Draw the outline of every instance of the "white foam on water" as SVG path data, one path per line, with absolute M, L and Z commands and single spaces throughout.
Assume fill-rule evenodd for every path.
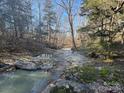
M 63 48 L 60 50 L 71 50 L 71 48 Z

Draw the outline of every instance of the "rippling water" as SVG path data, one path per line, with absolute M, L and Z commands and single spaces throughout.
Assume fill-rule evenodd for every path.
M 40 71 L 33 72 L 23 71 L 17 70 L 17 71 L 10 73 L 5 73 L 1 75 L 0 76 L 0 93 L 40 93 L 40 92 L 43 88 L 43 87 L 47 85 L 49 76 L 49 74 L 45 72 L 38 72 Z

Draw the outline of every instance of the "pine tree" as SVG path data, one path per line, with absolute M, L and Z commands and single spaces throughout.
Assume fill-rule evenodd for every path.
M 56 20 L 56 13 L 54 12 L 54 8 L 52 2 L 52 0 L 47 0 L 45 1 L 44 14 L 44 18 L 43 16 L 45 28 L 48 33 L 48 38 L 50 43 L 51 37 L 51 32 L 54 31 Z
M 2 5 L 1 6 L 2 14 L 1 12 L 2 16 L 1 17 L 5 20 L 3 20 L 5 23 L 5 27 L 7 27 L 3 29 L 9 30 L 6 28 L 12 29 L 14 32 L 13 36 L 17 38 L 19 37 L 23 37 L 22 36 L 24 32 L 25 31 L 26 31 L 29 26 L 29 25 L 31 22 L 31 10 L 32 12 L 31 7 L 31 1 L 29 0 L 3 0 L 5 3 Z

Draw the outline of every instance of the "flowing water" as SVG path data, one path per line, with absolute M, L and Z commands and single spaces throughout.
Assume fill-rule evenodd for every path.
M 17 70 L 17 71 L 9 73 L 7 73 L 0 75 L 0 93 L 41 93 L 39 92 L 43 90 L 42 89 L 47 83 L 49 76 L 49 74 L 45 72 L 41 72 L 37 71 L 35 72 L 31 72 L 19 70 Z
M 52 79 L 55 80 L 59 78 L 60 74 L 62 74 L 63 71 L 71 65 L 80 65 L 84 63 L 88 62 L 88 59 L 76 52 L 74 52 L 69 49 L 64 49 L 62 50 L 58 50 L 55 52 L 53 57 L 56 59 L 56 68 L 54 68 L 52 73 L 48 72 L 38 71 L 29 71 L 19 70 L 9 73 L 5 73 L 0 75 L 0 93 L 41 93 L 41 91 L 42 91 L 47 87 L 48 83 L 48 81 Z M 70 63 L 71 61 L 71 64 Z

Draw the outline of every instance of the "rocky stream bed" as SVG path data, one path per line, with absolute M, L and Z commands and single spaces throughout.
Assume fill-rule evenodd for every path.
M 60 50 L 57 50 L 49 54 L 41 54 L 37 56 L 31 56 L 24 58 L 23 57 L 16 60 L 14 58 L 14 62 L 11 60 L 5 64 L 0 63 L 0 73 L 1 71 L 0 78 L 0 93 L 50 93 L 50 91 L 53 87 L 58 86 L 63 86 L 68 87 L 66 86 L 70 85 L 74 88 L 77 93 L 123 93 L 122 90 L 121 86 L 118 84 L 117 84 L 114 86 L 109 86 L 105 84 L 101 84 L 97 82 L 95 82 L 88 84 L 84 84 L 80 83 L 70 80 L 66 80 L 64 77 L 64 71 L 67 69 L 72 68 L 76 66 L 82 66 L 83 64 L 92 62 L 92 59 L 88 59 L 88 58 L 76 52 L 71 51 L 71 49 L 64 49 Z

